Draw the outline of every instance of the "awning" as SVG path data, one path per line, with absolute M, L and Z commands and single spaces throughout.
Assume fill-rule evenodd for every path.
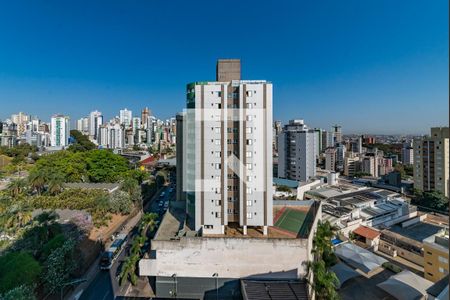
M 408 270 L 404 270 L 404 271 L 392 276 L 387 280 L 377 285 L 379 287 L 399 300 L 412 300 L 421 299 L 427 294 L 426 290 L 433 285 L 433 283 L 423 278 Z
M 351 266 L 364 272 L 368 273 L 382 266 L 383 263 L 388 262 L 387 260 L 369 251 L 354 244 L 350 243 L 344 243 L 335 247 L 335 254 L 341 259 Z
M 361 276 L 361 274 L 357 272 L 344 263 L 341 262 L 331 267 L 330 270 L 334 272 L 339 280 L 339 284 L 335 287 L 339 289 L 346 281 L 352 278 L 359 276 Z

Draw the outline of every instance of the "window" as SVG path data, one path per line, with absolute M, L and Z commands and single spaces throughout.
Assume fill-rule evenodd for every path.
M 221 91 L 217 91 L 217 96 L 220 97 L 221 97 L 222 94 Z
M 251 134 L 253 130 L 253 128 L 251 127 L 246 127 L 246 132 L 247 134 Z
M 429 272 L 426 273 L 430 276 L 433 276 L 433 274 Z
M 249 97 L 252 97 L 253 95 L 253 91 L 246 91 L 246 95 Z
M 442 263 L 448 264 L 448 259 L 444 257 L 440 256 L 438 258 L 439 262 L 443 262 Z
M 252 190 L 251 187 L 247 187 L 247 194 L 252 194 Z
M 221 103 L 219 103 L 217 105 L 219 110 L 220 108 L 221 110 Z
M 429 255 L 432 255 L 432 252 L 427 251 L 428 256 Z
M 216 200 L 215 204 L 216 206 L 220 206 L 221 204 L 221 200 Z
M 250 151 L 246 151 L 246 156 L 247 158 L 251 158 L 252 156 L 252 152 Z
M 252 214 L 253 213 L 249 212 L 247 214 L 247 219 L 252 219 Z
M 218 158 L 222 157 L 221 156 L 221 151 L 216 151 L 215 153 L 215 157 Z
M 204 228 L 207 229 L 212 229 L 213 227 L 213 225 L 204 225 Z
M 220 145 L 221 143 L 220 139 L 216 139 L 215 141 L 215 145 Z
M 216 212 L 215 215 L 216 218 L 220 218 L 220 212 Z
M 251 200 L 247 200 L 247 206 L 252 206 L 252 201 Z
M 218 170 L 222 169 L 221 168 L 221 164 L 220 163 L 216 163 L 215 165 L 215 169 Z
M 221 128 L 219 127 L 215 127 L 215 133 L 220 134 L 221 132 Z
M 252 164 L 251 163 L 247 163 L 247 170 L 252 170 Z
M 247 145 L 252 145 L 253 140 L 251 139 L 247 139 L 246 142 Z
M 444 273 L 446 271 L 441 267 L 439 267 L 439 271 L 440 273 Z
M 246 118 L 247 121 L 252 121 L 253 117 L 252 115 L 247 115 Z
M 247 180 L 248 182 L 252 182 L 252 176 L 247 176 Z
M 228 214 L 232 214 L 232 209 L 228 209 L 227 212 L 228 210 Z
M 252 109 L 253 107 L 252 103 L 247 103 L 247 109 Z

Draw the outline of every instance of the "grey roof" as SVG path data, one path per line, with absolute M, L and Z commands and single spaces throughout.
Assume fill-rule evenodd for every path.
M 242 295 L 244 300 L 271 300 L 275 299 L 286 300 L 308 300 L 307 291 L 307 286 L 305 282 L 301 281 L 267 281 L 247 280 L 243 279 L 245 280 L 241 280 L 241 285 Z
M 335 254 L 349 265 L 366 273 L 368 273 L 382 266 L 383 263 L 387 262 L 387 260 L 369 251 L 354 244 L 350 243 L 343 243 L 335 247 Z
M 339 280 L 339 285 L 338 283 L 337 288 L 341 287 L 343 283 L 350 279 L 358 276 L 362 276 L 362 275 L 354 270 L 344 263 L 343 264 L 342 262 L 335 265 L 330 268 L 336 275 Z
M 449 276 L 448 274 L 440 280 L 435 283 L 425 291 L 432 296 L 437 297 L 441 294 L 444 289 L 449 286 Z M 447 290 L 447 296 L 448 294 L 448 288 Z
M 405 270 L 401 272 L 392 276 L 387 280 L 377 285 L 379 287 L 399 300 L 412 300 L 421 299 L 427 294 L 426 291 L 433 283 L 423 278 L 408 270 Z
M 389 228 L 390 231 L 394 232 L 406 237 L 422 243 L 424 239 L 433 235 L 441 231 L 444 228 L 442 227 L 421 221 L 411 226 L 403 227 L 400 225 L 395 225 Z
M 273 183 L 280 186 L 281 185 L 286 186 L 290 188 L 297 188 L 299 186 L 299 182 L 298 181 L 281 178 L 278 178 L 274 177 L 273 179 Z

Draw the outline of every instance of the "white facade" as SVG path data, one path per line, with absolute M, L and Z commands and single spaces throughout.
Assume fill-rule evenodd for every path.
M 131 111 L 126 108 L 122 110 L 120 110 L 120 115 L 119 113 L 120 124 L 126 125 L 124 126 L 127 128 L 131 126 L 132 118 L 132 111 Z
M 51 117 L 51 133 L 50 138 L 51 146 L 54 147 L 64 147 L 68 146 L 68 141 L 70 133 L 69 118 L 68 116 L 58 115 L 56 115 Z
M 301 181 L 307 181 L 316 175 L 316 158 L 318 155 L 318 136 L 314 129 L 308 129 L 302 120 L 291 120 L 288 125 L 284 126 L 282 133 L 279 134 L 278 141 L 278 151 L 279 155 L 278 166 L 278 177 Z
M 124 130 L 120 124 L 116 123 L 107 123 L 109 124 L 102 125 L 99 129 L 99 145 L 105 148 L 114 149 L 119 149 L 124 148 L 125 141 Z
M 215 82 L 197 83 L 188 85 L 188 108 L 183 137 L 185 152 L 184 159 L 184 186 L 187 193 L 187 213 L 195 221 L 195 230 L 202 230 L 204 234 L 223 234 L 225 226 L 232 222 L 237 223 L 244 228 L 245 235 L 247 226 L 263 226 L 265 230 L 273 223 L 272 200 L 272 84 L 265 81 L 244 81 L 234 80 L 230 82 Z
M 89 118 L 89 135 L 90 135 L 92 139 L 97 140 L 98 138 L 98 134 L 99 128 L 103 123 L 103 116 L 101 112 L 97 111 L 94 111 L 90 113 Z

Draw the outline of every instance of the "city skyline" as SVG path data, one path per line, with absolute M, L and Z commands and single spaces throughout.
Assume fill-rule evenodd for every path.
M 73 121 L 96 109 L 102 111 L 106 119 L 113 118 L 124 106 L 136 112 L 147 106 L 161 119 L 173 118 L 185 105 L 185 83 L 194 80 L 214 80 L 214 74 L 209 67 L 218 58 L 239 58 L 244 63 L 243 78 L 263 78 L 271 81 L 274 87 L 274 120 L 304 119 L 310 126 L 328 129 L 333 123 L 341 124 L 344 133 L 393 134 L 425 134 L 430 127 L 448 124 L 448 26 L 448 3 L 443 1 L 424 4 L 417 1 L 409 2 L 407 7 L 383 1 L 375 5 L 356 2 L 344 9 L 337 4 L 285 3 L 274 7 L 264 4 L 256 6 L 246 3 L 236 12 L 234 24 L 226 25 L 222 22 L 227 14 L 215 3 L 192 11 L 186 3 L 168 4 L 139 2 L 125 7 L 118 4 L 97 2 L 81 5 L 37 3 L 33 4 L 7 3 L 0 15 L 0 33 L 4 38 L 4 46 L 0 51 L 0 86 L 1 120 L 20 110 L 48 121 L 53 114 L 61 113 L 70 116 Z M 241 36 L 237 35 L 231 44 L 215 39 L 194 39 L 201 32 L 212 37 L 234 32 L 249 32 Z M 20 26 L 11 26 L 19 18 L 25 20 Z M 206 14 L 207 9 L 217 11 L 213 16 Z M 98 15 L 97 11 L 106 7 L 104 14 Z

